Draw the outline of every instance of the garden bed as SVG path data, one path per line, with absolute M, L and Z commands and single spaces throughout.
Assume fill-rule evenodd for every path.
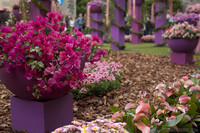
M 100 117 L 109 117 L 113 114 L 108 107 L 114 105 L 124 110 L 124 107 L 127 103 L 135 101 L 139 91 L 144 90 L 147 92 L 147 98 L 151 100 L 154 90 L 155 86 L 161 82 L 166 83 L 175 81 L 185 75 L 192 74 L 197 71 L 195 64 L 188 65 L 184 66 L 174 64 L 170 62 L 170 57 L 163 55 L 152 55 L 133 53 L 125 53 L 115 52 L 107 56 L 105 60 L 109 62 L 113 61 L 116 62 L 120 62 L 122 65 L 122 75 L 123 73 L 121 87 L 118 89 L 108 93 L 103 97 L 101 98 L 93 96 L 89 96 L 77 101 L 74 100 L 74 120 L 81 120 L 90 121 Z M 0 132 L 11 132 L 10 107 L 10 98 L 9 98 L 12 94 L 6 89 L 1 84 L 0 89 Z M 197 57 L 193 61 L 198 61 Z

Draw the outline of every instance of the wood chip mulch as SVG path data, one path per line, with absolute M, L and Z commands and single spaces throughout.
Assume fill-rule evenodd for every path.
M 170 57 L 163 55 L 151 55 L 135 53 L 128 53 L 114 52 L 105 58 L 106 61 L 110 62 L 112 61 L 121 63 L 123 67 L 121 69 L 123 74 L 122 79 L 121 86 L 120 88 L 106 94 L 102 97 L 89 96 L 77 101 L 74 100 L 74 120 L 79 120 L 90 121 L 100 117 L 109 117 L 113 114 L 110 110 L 109 107 L 113 105 L 123 109 L 126 104 L 130 102 L 136 102 L 138 92 L 142 90 L 147 92 L 147 99 L 151 100 L 156 85 L 162 82 L 165 83 L 169 83 L 175 81 L 183 76 L 187 75 L 191 75 L 197 71 L 197 67 L 195 63 L 193 64 L 182 66 L 184 65 L 177 65 L 170 62 Z M 16 131 L 12 131 L 11 127 L 10 100 L 11 93 L 0 83 L 0 133 L 17 133 Z M 195 62 L 199 61 L 198 58 L 195 58 L 194 61 Z

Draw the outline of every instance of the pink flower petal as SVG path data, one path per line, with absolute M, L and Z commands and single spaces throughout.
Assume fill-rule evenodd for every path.
M 140 114 L 136 114 L 133 120 L 133 121 L 137 120 L 141 118 L 147 118 L 148 120 L 148 116 L 144 113 L 138 113 Z
M 125 110 L 130 109 L 135 109 L 136 107 L 136 105 L 132 103 L 128 103 L 125 107 Z
M 192 86 L 189 90 L 190 91 L 200 91 L 200 86 L 198 85 L 194 85 L 196 86 Z
M 179 101 L 181 103 L 185 103 L 187 102 L 192 98 L 190 97 L 185 94 L 185 95 L 180 96 Z
M 136 114 L 137 114 L 141 112 L 146 110 L 150 110 L 150 105 L 148 104 L 143 103 L 139 105 L 136 109 Z
M 137 128 L 141 131 L 143 132 L 141 133 L 150 133 L 150 127 L 147 126 L 142 122 L 141 121 L 137 123 Z
M 199 99 L 200 98 L 200 94 L 197 94 L 196 97 L 196 99 Z

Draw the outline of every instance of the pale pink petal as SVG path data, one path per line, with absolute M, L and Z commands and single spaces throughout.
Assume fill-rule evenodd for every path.
M 164 110 L 159 109 L 156 113 L 157 116 L 161 115 L 159 114 L 164 114 Z
M 196 86 L 192 86 L 189 90 L 190 91 L 200 91 L 200 86 L 198 85 L 194 85 Z
M 137 128 L 141 131 L 143 132 L 141 133 L 150 133 L 150 127 L 147 126 L 142 122 L 141 121 L 137 123 Z
M 192 98 L 190 97 L 185 94 L 181 96 L 180 95 L 179 102 L 181 103 L 185 103 L 187 102 Z
M 148 116 L 144 113 L 138 113 L 140 114 L 136 114 L 133 120 L 133 121 L 137 120 L 141 118 L 147 118 L 148 120 Z
M 160 122 L 159 121 L 159 119 L 155 119 L 154 116 L 151 120 L 151 124 L 156 123 Z
M 130 109 L 135 109 L 136 107 L 136 105 L 132 103 L 128 103 L 125 107 L 125 110 Z
M 189 79 L 188 76 L 183 76 L 182 79 L 186 81 L 187 80 Z
M 158 124 L 157 122 L 157 126 L 159 126 L 164 122 L 162 121 L 161 120 Z
M 190 86 L 194 85 L 193 81 L 189 80 L 188 79 L 184 85 L 185 88 L 189 88 Z
M 141 112 L 146 110 L 150 110 L 150 105 L 148 104 L 143 103 L 139 105 L 136 109 L 136 114 L 137 114 Z
M 191 119 L 189 115 L 185 115 L 185 118 L 189 120 L 191 120 Z
M 157 90 L 161 89 L 165 89 L 166 87 L 166 85 L 162 83 L 161 83 L 157 85 L 155 89 Z
M 168 96 L 169 98 L 172 94 L 172 91 L 166 91 L 167 98 Z

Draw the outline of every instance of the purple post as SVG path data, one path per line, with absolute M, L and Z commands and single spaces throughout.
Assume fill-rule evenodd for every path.
M 171 52 L 171 62 L 182 65 L 190 64 L 193 63 L 193 52 L 191 53 L 181 53 Z
M 156 28 L 162 26 L 166 25 L 167 20 L 166 17 L 166 13 L 164 12 L 162 13 L 157 15 L 155 19 L 155 26 Z M 155 45 L 157 45 L 163 42 L 164 40 L 162 37 L 162 33 L 165 31 L 162 29 L 155 31 Z M 166 3 L 165 0 L 161 1 L 163 2 L 156 2 L 156 12 L 165 7 Z
M 142 20 L 142 9 L 141 5 L 137 6 L 136 4 L 136 11 L 135 9 L 136 13 L 136 20 L 141 22 Z M 131 25 L 133 31 L 137 32 L 141 32 L 141 25 L 137 23 L 132 20 Z M 137 35 L 133 33 L 132 36 L 132 42 L 133 44 L 137 44 L 141 43 L 141 36 Z
M 102 16 L 103 18 L 102 12 L 91 12 L 91 17 L 95 20 L 102 21 Z M 95 28 L 96 29 L 103 30 L 103 24 L 92 21 L 91 22 L 91 27 Z M 102 41 L 103 39 L 103 33 L 99 31 L 93 30 L 91 30 L 91 34 L 94 35 L 99 35 L 97 36 L 101 38 Z
M 11 109 L 12 129 L 15 130 L 26 130 L 30 133 L 42 133 L 51 132 L 55 130 L 55 129 L 71 123 L 73 119 L 73 94 L 69 94 L 65 96 L 57 99 L 43 102 L 27 100 L 22 99 L 15 97 L 11 97 Z
M 46 13 L 37 7 L 34 3 L 30 2 L 29 4 L 30 12 L 29 16 L 29 20 L 36 19 L 37 16 L 42 15 L 44 18 L 46 15 Z M 42 3 L 45 8 L 46 6 L 46 10 L 47 8 L 50 12 L 51 10 L 51 1 L 49 0 L 40 0 Z
M 111 24 L 111 30 L 110 28 L 111 34 L 112 39 L 116 41 L 117 43 L 118 41 L 121 45 L 125 45 L 125 31 L 123 29 L 119 29 L 118 27 L 113 24 Z M 125 14 L 118 9 L 116 7 L 115 10 L 114 21 L 120 25 L 125 26 Z M 123 0 L 114 0 L 117 5 L 121 7 L 121 8 L 125 10 L 125 3 L 127 3 Z M 116 50 L 120 50 L 120 48 L 113 43 L 111 43 L 112 49 Z

